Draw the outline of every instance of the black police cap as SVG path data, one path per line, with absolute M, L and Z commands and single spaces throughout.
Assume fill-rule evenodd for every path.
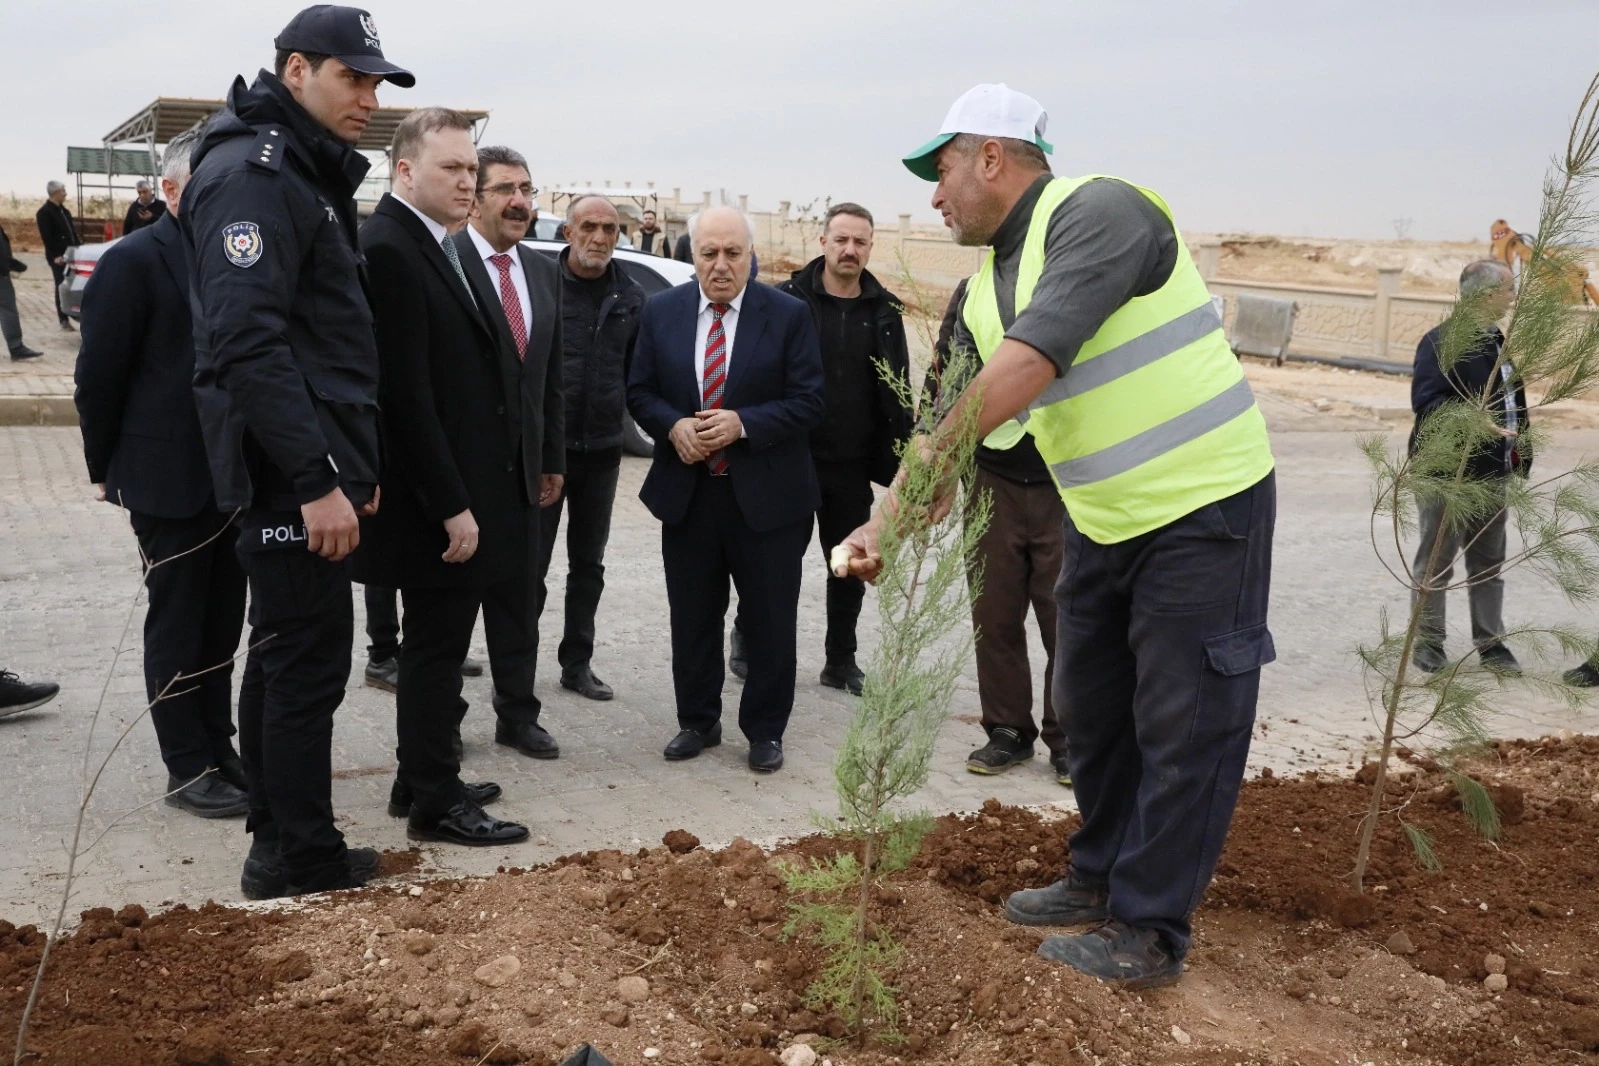
M 364 74 L 381 76 L 400 87 L 414 87 L 415 78 L 412 73 L 386 60 L 382 53 L 375 21 L 369 12 L 358 8 L 334 5 L 314 5 L 299 12 L 274 40 L 276 49 L 332 56 L 352 69 Z

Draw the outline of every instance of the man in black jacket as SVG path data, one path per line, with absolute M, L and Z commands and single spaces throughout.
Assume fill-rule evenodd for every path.
M 592 670 L 597 608 L 604 589 L 604 559 L 619 476 L 627 373 L 646 294 L 613 260 L 621 225 L 616 207 L 602 196 L 579 196 L 569 203 L 566 218 L 569 246 L 560 253 L 566 470 L 561 501 L 541 510 L 537 609 L 540 617 L 547 598 L 547 576 L 556 543 L 563 506 L 567 514 L 567 571 L 563 634 L 558 650 L 562 686 L 593 700 L 612 700 L 614 693 Z
M 27 265 L 14 257 L 8 235 L 0 227 L 0 337 L 4 338 L 10 353 L 11 359 L 15 361 L 40 357 L 43 353 L 27 346 L 23 339 L 11 274 L 25 272 Z
M 856 203 L 839 203 L 828 210 L 820 238 L 822 253 L 777 288 L 804 301 L 810 309 L 820 338 L 826 385 L 826 412 L 822 424 L 811 432 L 810 445 L 822 498 L 817 514 L 817 532 L 824 559 L 845 536 L 869 518 L 873 501 L 872 482 L 887 486 L 899 464 L 896 447 L 908 437 L 913 415 L 907 402 L 909 363 L 902 303 L 866 269 L 873 247 L 874 225 L 870 212 Z M 864 597 L 864 582 L 854 577 L 838 578 L 829 571 L 826 584 L 827 630 L 821 684 L 860 695 L 864 674 L 856 662 L 856 628 Z M 740 677 L 747 670 L 742 628 L 735 619 L 731 667 Z M 901 393 L 878 372 L 880 361 L 907 392 Z
M 478 151 L 477 195 L 468 226 L 451 237 L 477 300 L 496 331 L 507 370 L 507 398 L 503 413 L 512 420 L 521 510 L 529 552 L 515 578 L 486 589 L 483 610 L 496 717 L 495 742 L 533 758 L 558 758 L 559 744 L 539 722 L 542 706 L 534 690 L 538 647 L 537 618 L 539 595 L 536 585 L 540 509 L 553 507 L 562 495 L 565 465 L 559 270 L 554 260 L 519 245 L 532 223 L 534 189 L 525 157 L 506 146 L 485 146 Z
M 70 319 L 60 305 L 59 288 L 65 276 L 65 254 L 68 249 L 80 245 L 81 241 L 70 211 L 65 205 L 66 188 L 61 182 L 53 180 L 47 183 L 47 199 L 36 214 L 36 221 L 44 248 L 45 256 L 54 280 L 53 295 L 60 325 L 63 330 L 71 331 Z
M 373 18 L 359 9 L 321 5 L 300 11 L 276 39 L 275 73 L 261 72 L 251 87 L 236 78 L 226 108 L 211 118 L 191 162 L 195 171 L 181 203 L 179 221 L 189 245 L 191 306 L 195 328 L 195 390 L 219 508 L 242 511 L 238 551 L 250 582 L 250 648 L 239 700 L 241 746 L 250 786 L 252 847 L 240 885 L 250 898 L 360 886 L 377 868 L 375 850 L 348 851 L 334 820 L 331 797 L 331 723 L 348 681 L 353 640 L 353 610 L 346 558 L 359 542 L 358 510 L 375 514 L 379 504 L 378 355 L 356 231 L 355 193 L 370 164 L 353 148 L 377 107 L 376 87 L 385 79 L 409 88 L 415 77 L 383 59 Z
M 158 219 L 167 213 L 166 205 L 156 200 L 150 183 L 141 178 L 136 184 L 136 199 L 129 207 L 124 219 L 123 236 L 128 236 L 143 228 L 153 225 Z
M 391 793 L 391 814 L 408 814 L 410 838 L 488 847 L 527 839 L 526 827 L 489 817 L 480 805 L 501 792 L 495 783 L 463 784 L 453 742 L 465 709 L 460 669 L 486 589 L 517 578 L 530 555 L 515 468 L 516 441 L 507 407 L 516 400 L 493 327 L 472 292 L 447 229 L 463 224 L 473 204 L 478 166 L 470 119 L 456 111 L 433 107 L 414 110 L 399 124 L 391 151 L 395 172 L 394 188 L 361 229 L 361 247 L 368 263 L 382 372 L 380 393 L 385 443 L 383 508 L 365 522 L 364 544 L 355 556 L 356 579 L 399 589 L 405 612 L 397 697 L 398 775 Z
M 144 670 L 151 717 L 168 774 L 166 803 L 202 817 L 242 816 L 249 808 L 245 770 L 233 747 L 232 664 L 244 621 L 246 578 L 236 555 L 237 530 L 230 517 L 217 511 L 193 393 L 194 339 L 188 300 L 188 253 L 174 217 L 163 210 L 158 222 L 107 249 L 85 289 L 75 395 L 90 480 L 103 498 L 126 509 L 144 561 L 149 603 L 144 626 Z M 199 136 L 189 131 L 169 144 L 161 180 L 163 194 L 175 212 L 189 174 L 188 156 Z
M 1526 475 L 1532 459 L 1520 442 L 1529 425 L 1526 395 L 1503 349 L 1504 335 L 1494 326 L 1446 371 L 1439 364 L 1440 325 L 1426 334 L 1417 346 L 1412 383 L 1412 407 L 1416 417 L 1411 436 L 1412 451 L 1426 419 L 1445 404 L 1486 404 L 1502 436 L 1478 449 L 1468 460 L 1467 476 L 1500 486 L 1512 474 Z M 1516 659 L 1503 642 L 1503 582 L 1499 575 L 1506 551 L 1506 514 L 1502 507 L 1492 514 L 1446 525 L 1442 500 L 1424 500 L 1419 507 L 1419 542 L 1411 573 L 1418 583 L 1440 591 L 1451 583 L 1455 558 L 1463 549 L 1468 576 L 1473 645 L 1485 667 L 1500 673 L 1514 676 L 1520 672 Z M 1510 269 L 1493 259 L 1468 263 L 1460 278 L 1460 295 L 1482 294 L 1502 316 L 1515 296 Z M 1431 673 L 1446 666 L 1444 593 L 1425 593 L 1421 629 L 1414 660 L 1418 667 Z M 1426 572 L 1442 527 L 1442 538 L 1431 577 Z

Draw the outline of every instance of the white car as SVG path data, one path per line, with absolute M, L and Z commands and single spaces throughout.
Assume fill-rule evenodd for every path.
M 628 276 L 642 287 L 647 297 L 692 280 L 696 277 L 693 268 L 688 264 L 671 259 L 619 248 L 614 257 L 618 265 Z M 623 422 L 623 448 L 629 454 L 645 457 L 653 455 L 654 440 L 632 421 L 631 416 L 624 411 Z M 521 243 L 525 247 L 555 259 L 567 245 L 563 242 L 538 239 L 527 239 Z

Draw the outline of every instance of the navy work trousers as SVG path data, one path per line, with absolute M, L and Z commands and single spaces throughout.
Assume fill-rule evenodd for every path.
M 1191 941 L 1190 918 L 1215 870 L 1237 801 L 1256 711 L 1261 666 L 1275 659 L 1267 618 L 1276 494 L 1274 473 L 1253 486 L 1129 541 L 1104 546 L 1090 540 L 1065 520 L 1065 563 L 1056 591 L 1059 613 L 1054 695 L 1070 751 L 1070 768 L 1083 823 L 1070 839 L 1070 863 L 1079 876 L 1108 884 L 1110 913 L 1127 924 L 1159 930 L 1180 957 Z

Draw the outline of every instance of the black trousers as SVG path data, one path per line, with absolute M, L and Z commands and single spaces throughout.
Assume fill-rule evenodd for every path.
M 379 586 L 366 585 L 363 592 L 366 615 L 366 630 L 369 640 L 367 651 L 370 663 L 380 663 L 396 658 L 400 650 L 400 624 L 396 589 Z
M 0 270 L 0 337 L 3 337 L 9 352 L 14 354 L 21 350 L 25 345 L 21 328 L 13 282 L 8 271 Z
M 832 463 L 816 462 L 815 466 L 822 501 L 816 513 L 816 530 L 825 565 L 831 552 L 844 538 L 869 519 L 874 498 L 866 463 Z M 865 595 L 865 583 L 859 578 L 837 578 L 829 568 L 825 588 L 825 600 L 827 625 L 824 646 L 828 664 L 853 662 L 858 649 L 857 626 Z M 735 617 L 735 628 L 744 633 L 742 599 Z
M 608 542 L 621 458 L 610 451 L 597 458 L 586 453 L 568 451 L 562 501 L 541 509 L 535 616 L 541 618 L 547 598 L 547 576 L 557 541 L 562 512 L 566 512 L 566 538 L 568 569 L 565 589 L 563 634 L 558 649 L 558 660 L 564 672 L 589 665 L 594 651 L 596 614 L 604 588 L 604 556 Z
M 59 322 L 66 325 L 69 321 L 69 317 L 62 308 L 60 300 L 60 286 L 65 276 L 65 264 L 57 264 L 51 261 L 49 265 L 53 278 L 52 293 Z
M 1058 626 L 1053 589 L 1061 576 L 1064 508 L 1053 480 L 1022 484 L 979 467 L 975 476 L 976 487 L 988 492 L 991 503 L 990 522 L 978 544 L 977 555 L 982 564 L 979 594 L 972 602 L 972 622 L 977 634 L 975 655 L 982 725 L 990 736 L 996 727 L 1012 728 L 1028 746 L 1041 736 L 1052 758 L 1064 752 L 1067 745 L 1056 714 L 1053 679 Z M 1042 700 L 1041 727 L 1033 719 L 1034 694 L 1026 627 L 1029 609 L 1036 619 L 1047 658 Z
M 240 747 L 250 786 L 249 832 L 278 839 L 289 883 L 311 889 L 337 883 L 346 874 L 344 837 L 335 825 L 331 797 L 331 742 L 334 712 L 343 700 L 350 670 L 354 630 L 352 597 L 346 563 L 332 563 L 305 549 L 300 516 L 249 511 L 241 519 L 238 550 L 250 583 L 250 646 L 239 698 Z M 298 546 L 263 550 L 263 528 L 285 531 L 300 538 Z
M 781 740 L 792 708 L 795 687 L 797 610 L 803 559 L 811 531 L 811 518 L 760 533 L 749 528 L 734 496 L 729 477 L 711 477 L 702 467 L 695 494 L 682 523 L 662 526 L 662 551 L 671 618 L 673 676 L 679 727 L 705 731 L 721 719 L 725 667 L 723 645 L 730 579 L 737 590 L 750 667 L 739 708 L 739 726 L 750 741 Z
M 407 588 L 400 592 L 404 607 L 405 639 L 398 661 L 399 680 L 396 711 L 399 776 L 412 787 L 414 808 L 426 816 L 442 815 L 460 799 L 461 786 L 453 742 L 467 706 L 462 697 L 461 661 L 466 656 L 483 593 L 473 588 Z
M 233 658 L 243 629 L 247 581 L 235 551 L 238 532 L 230 516 L 208 508 L 193 517 L 174 520 L 131 511 L 128 517 L 146 562 L 145 579 L 149 600 L 144 626 L 144 668 L 147 697 L 152 703 L 150 715 L 169 775 L 186 781 L 234 756 L 232 697 Z M 173 682 L 180 674 L 194 679 Z
M 1275 658 L 1267 617 L 1276 498 L 1274 474 L 1254 486 L 1143 535 L 1111 546 L 1094 543 L 1065 521 L 1065 563 L 1057 589 L 1059 613 L 1055 692 L 1083 825 L 1070 838 L 1070 864 L 1083 877 L 1108 882 L 1110 913 L 1128 924 L 1158 929 L 1181 956 L 1192 939 L 1189 920 L 1214 872 L 1237 800 L 1255 716 L 1261 666 Z

